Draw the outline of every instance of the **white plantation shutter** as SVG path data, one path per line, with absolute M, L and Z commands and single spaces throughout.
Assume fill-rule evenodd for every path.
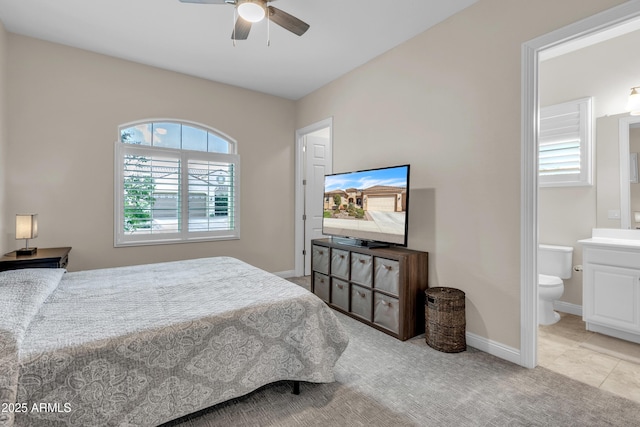
M 225 231 L 234 228 L 236 196 L 234 189 L 235 173 L 235 165 L 231 163 L 201 159 L 189 159 L 188 164 L 189 193 L 188 216 L 192 219 L 201 219 L 197 221 L 193 220 L 189 222 L 189 232 L 204 231 Z
M 159 122 L 131 124 L 121 127 L 121 141 L 116 142 L 115 246 L 159 244 L 192 241 L 239 239 L 239 157 L 236 153 L 236 144 L 204 129 L 181 123 L 163 121 Z M 152 136 L 156 131 L 159 136 Z
M 124 192 L 124 231 L 139 234 L 161 234 L 169 232 L 176 232 L 180 230 L 179 216 L 180 157 L 158 154 L 143 147 L 133 146 L 124 146 L 122 159 L 123 175 L 122 191 Z M 144 203 L 134 201 L 144 190 L 148 190 L 148 200 Z
M 540 109 L 539 154 L 539 186 L 566 186 L 591 185 L 591 140 L 592 136 L 591 113 L 591 98 L 585 98 L 547 107 Z

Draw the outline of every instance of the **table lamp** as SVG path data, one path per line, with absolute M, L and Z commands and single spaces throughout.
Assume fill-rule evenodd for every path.
M 25 239 L 25 247 L 16 251 L 16 255 L 32 255 L 37 252 L 37 248 L 29 248 L 29 239 L 32 239 L 38 236 L 37 214 L 16 214 L 16 240 L 21 239 Z

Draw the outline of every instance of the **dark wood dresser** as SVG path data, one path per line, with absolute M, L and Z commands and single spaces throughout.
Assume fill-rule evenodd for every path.
M 424 292 L 427 288 L 428 268 L 428 253 L 397 247 L 372 249 L 335 243 L 332 239 L 312 239 L 312 275 L 311 290 L 333 308 L 362 322 L 401 340 L 406 340 L 424 332 L 425 324 Z

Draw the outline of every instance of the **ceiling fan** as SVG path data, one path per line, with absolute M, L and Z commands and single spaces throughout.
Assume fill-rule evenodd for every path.
M 266 16 L 271 21 L 291 32 L 299 36 L 303 35 L 308 30 L 309 25 L 301 20 L 283 11 L 267 4 L 276 0 L 180 0 L 180 2 L 187 3 L 212 4 L 225 4 L 234 5 L 239 15 L 235 23 L 231 38 L 235 40 L 246 40 L 249 34 L 252 23 L 259 22 Z

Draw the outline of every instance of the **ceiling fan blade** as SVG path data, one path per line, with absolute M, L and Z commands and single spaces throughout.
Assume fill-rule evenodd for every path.
M 225 4 L 229 3 L 229 1 L 223 0 L 179 0 L 180 2 L 187 3 L 208 4 Z M 231 4 L 235 4 L 234 0 Z
M 310 27 L 308 24 L 297 18 L 279 9 L 272 6 L 268 6 L 269 15 L 269 19 L 278 25 L 299 36 L 303 35 Z
M 246 40 L 248 36 L 251 29 L 251 23 L 245 20 L 240 17 L 238 17 L 236 21 L 234 29 L 232 33 L 231 38 L 237 40 Z

